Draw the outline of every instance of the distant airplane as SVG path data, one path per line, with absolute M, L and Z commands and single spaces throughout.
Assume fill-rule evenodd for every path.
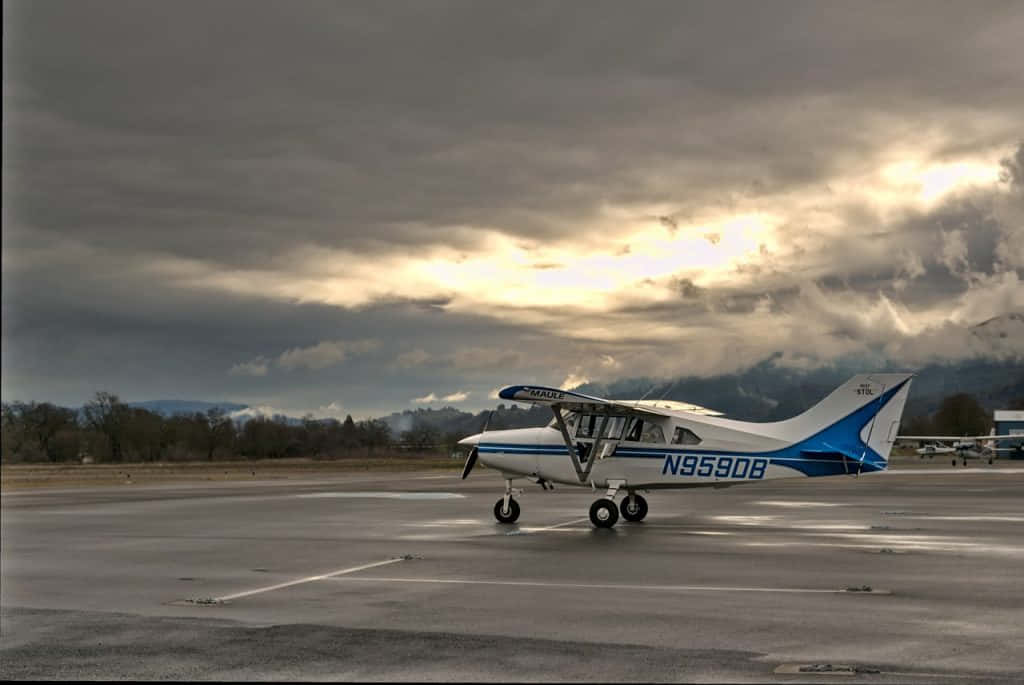
M 933 458 L 935 454 L 947 454 L 955 452 L 955 448 L 943 446 L 935 443 L 928 443 L 916 450 L 916 453 L 920 455 L 922 459 L 926 456 Z
M 493 507 L 497 521 L 508 524 L 517 521 L 521 509 L 514 497 L 513 479 L 528 478 L 548 490 L 556 483 L 606 490 L 590 507 L 590 520 L 596 527 L 612 527 L 621 515 L 628 521 L 641 521 L 648 512 L 648 503 L 638 492 L 669 488 L 720 487 L 779 478 L 848 475 L 885 470 L 911 383 L 912 374 L 866 374 L 853 377 L 812 408 L 791 419 L 768 424 L 725 419 L 720 413 L 694 405 L 657 400 L 611 400 L 555 388 L 536 386 L 509 386 L 498 393 L 502 399 L 550 406 L 554 419 L 545 427 L 484 432 L 460 440 L 459 446 L 468 452 L 462 476 L 465 480 L 478 460 L 502 473 L 506 491 Z M 620 491 L 627 493 L 617 506 L 614 500 Z
M 968 459 L 978 459 L 985 460 L 991 465 L 1001 452 L 1021 452 L 1021 446 L 1005 448 L 996 446 L 996 441 L 1009 439 L 1020 438 L 1020 435 L 996 435 L 993 428 L 989 435 L 973 436 L 910 436 L 898 435 L 896 440 L 919 441 L 920 447 L 916 451 L 923 459 L 925 455 L 931 457 L 937 454 L 956 454 L 952 459 L 952 465 L 956 467 L 958 458 L 965 467 Z

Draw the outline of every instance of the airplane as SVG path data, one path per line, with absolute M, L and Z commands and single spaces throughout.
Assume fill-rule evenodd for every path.
M 506 490 L 494 507 L 494 517 L 501 523 L 515 523 L 522 509 L 513 495 L 523 491 L 511 486 L 514 479 L 526 478 L 550 490 L 555 483 L 606 490 L 590 507 L 590 520 L 597 528 L 612 528 L 620 516 L 631 523 L 644 520 L 649 506 L 641 493 L 664 488 L 722 487 L 780 478 L 855 475 L 886 470 L 913 375 L 904 372 L 856 375 L 804 413 L 783 421 L 761 423 L 732 420 L 715 411 L 694 405 L 662 400 L 612 400 L 551 387 L 516 385 L 500 390 L 501 399 L 549 406 L 554 416 L 546 427 L 486 431 L 461 439 L 459 448 L 468 451 L 461 478 L 467 478 L 477 461 L 502 473 Z M 615 498 L 623 490 L 626 494 L 617 506 Z
M 914 451 L 920 455 L 922 460 L 926 456 L 933 458 L 935 454 L 947 454 L 955 452 L 956 449 L 952 447 L 948 447 L 934 443 L 928 443 Z
M 949 454 L 954 454 L 951 465 L 956 466 L 958 458 L 965 467 L 968 459 L 984 459 L 991 465 L 1001 452 L 1021 452 L 1021 445 L 1014 447 L 996 447 L 996 441 L 1009 439 L 1020 438 L 1020 435 L 996 435 L 993 428 L 989 435 L 973 436 L 910 436 L 898 435 L 896 440 L 916 440 L 922 442 L 922 447 L 915 451 L 920 455 Z M 924 444 L 924 441 L 931 441 L 931 444 Z

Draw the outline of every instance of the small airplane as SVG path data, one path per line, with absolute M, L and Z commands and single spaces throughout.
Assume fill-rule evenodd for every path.
M 928 443 L 914 451 L 920 455 L 922 459 L 926 456 L 933 458 L 935 454 L 947 454 L 955 452 L 955 448 L 938 444 L 934 443 Z
M 923 459 L 925 455 L 931 457 L 937 454 L 953 454 L 952 465 L 956 467 L 958 458 L 965 467 L 969 458 L 986 460 L 991 465 L 1001 452 L 1021 452 L 1021 446 L 1013 447 L 998 447 L 996 441 L 1019 438 L 1019 435 L 996 435 L 993 428 L 989 435 L 973 436 L 897 436 L 897 440 L 918 440 L 922 445 L 916 451 Z
M 611 400 L 550 387 L 516 385 L 499 391 L 501 399 L 549 406 L 554 417 L 546 427 L 483 432 L 460 440 L 459 448 L 468 451 L 461 478 L 465 479 L 478 461 L 501 472 L 506 492 L 494 505 L 494 517 L 503 524 L 517 521 L 521 509 L 513 495 L 523 491 L 512 487 L 512 480 L 524 477 L 552 490 L 555 483 L 606 490 L 590 507 L 590 520 L 596 527 L 611 528 L 621 516 L 629 522 L 642 521 L 648 512 L 648 502 L 638 493 L 656 489 L 721 487 L 779 478 L 851 475 L 886 470 L 910 386 L 912 374 L 857 374 L 812 408 L 786 421 L 763 423 L 732 420 L 715 411 L 686 403 L 658 400 Z M 621 490 L 627 494 L 617 506 L 615 497 Z

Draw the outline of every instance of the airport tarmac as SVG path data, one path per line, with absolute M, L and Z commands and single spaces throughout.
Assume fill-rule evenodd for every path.
M 595 531 L 586 516 L 595 493 L 583 488 L 525 489 L 518 525 L 499 526 L 490 512 L 503 487 L 497 473 L 479 467 L 465 483 L 453 473 L 361 474 L 302 480 L 23 491 L 2 494 L 0 677 L 13 678 L 564 681 L 891 682 L 1018 682 L 1024 675 L 1024 472 L 1010 462 L 987 468 L 930 467 L 861 476 L 767 482 L 729 488 L 652 492 L 647 520 Z M 827 664 L 857 669 L 836 675 L 810 670 Z

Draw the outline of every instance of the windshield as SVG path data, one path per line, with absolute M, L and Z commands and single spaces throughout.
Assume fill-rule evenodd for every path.
M 578 419 L 578 416 L 576 412 L 565 412 L 563 415 L 563 420 L 565 421 L 568 432 L 572 435 Z M 555 418 L 552 418 L 548 425 L 549 427 L 558 428 L 557 422 Z

